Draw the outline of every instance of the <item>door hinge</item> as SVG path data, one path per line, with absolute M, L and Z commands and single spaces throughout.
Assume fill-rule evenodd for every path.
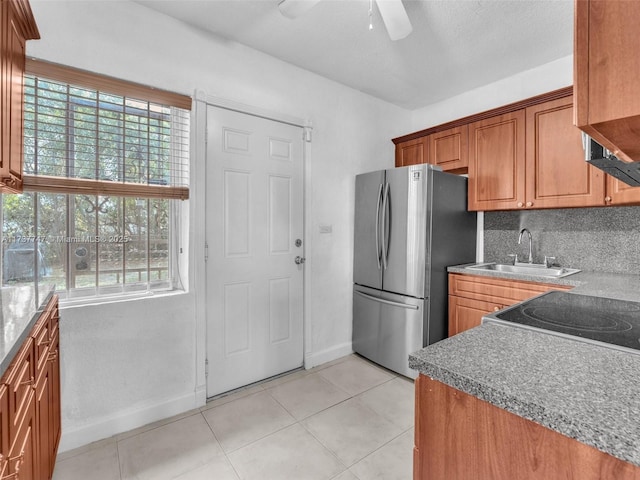
M 204 258 L 205 262 L 207 262 L 209 257 L 209 249 L 208 244 L 209 243 L 205 242 L 205 246 L 204 247 L 205 251 Z
M 312 140 L 312 129 L 309 127 L 304 127 L 303 130 L 303 140 L 308 143 L 310 143 Z
M 209 371 L 209 363 L 208 359 L 205 359 L 205 377 L 208 377 Z

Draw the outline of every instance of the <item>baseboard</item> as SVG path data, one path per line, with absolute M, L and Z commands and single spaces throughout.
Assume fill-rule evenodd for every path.
M 150 406 L 119 412 L 113 416 L 92 424 L 76 428 L 65 428 L 63 423 L 62 435 L 59 446 L 58 453 L 60 453 L 80 447 L 96 441 L 146 425 L 150 423 L 177 415 L 202 406 L 206 403 L 199 400 L 202 395 L 192 393 Z
M 337 359 L 353 353 L 352 344 L 351 342 L 347 342 L 318 352 L 313 352 L 305 356 L 304 366 L 306 370 L 314 367 Z

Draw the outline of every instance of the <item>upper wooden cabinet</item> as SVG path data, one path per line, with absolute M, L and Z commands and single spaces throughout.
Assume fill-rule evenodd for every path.
M 525 204 L 525 171 L 524 167 L 525 143 L 525 110 L 521 110 L 472 123 L 469 127 L 469 187 L 468 206 L 469 210 L 500 210 L 522 208 Z
M 469 210 L 500 210 L 530 208 L 553 208 L 601 206 L 605 205 L 605 174 L 585 162 L 580 131 L 573 125 L 572 100 L 571 96 L 531 106 L 521 110 L 473 123 L 470 127 Z
M 429 150 L 428 137 L 417 138 L 396 144 L 395 155 L 395 166 L 400 167 L 425 163 L 429 163 Z
M 640 37 L 637 33 L 637 28 L 640 23 L 640 1 L 575 0 L 574 72 L 575 104 L 575 124 L 621 159 L 640 161 L 640 65 Z
M 23 142 L 23 76 L 25 68 L 25 49 L 27 40 L 39 38 L 39 33 L 27 0 L 0 0 L 1 4 L 0 22 L 1 26 L 0 46 L 1 50 L 0 85 L 1 110 L 0 123 L 0 191 L 7 192 L 20 192 L 22 188 Z
M 573 125 L 573 105 L 572 96 L 526 108 L 526 147 L 525 158 L 526 186 L 525 191 L 527 207 L 546 208 L 601 206 L 605 203 L 605 173 L 586 163 L 584 157 L 581 132 Z
M 445 171 L 456 173 L 466 173 L 468 169 L 468 125 L 453 128 L 434 133 L 429 136 L 429 161 L 427 162 L 440 166 Z
M 423 163 L 438 165 L 445 171 L 455 173 L 467 173 L 468 165 L 468 125 L 459 126 L 397 143 L 395 153 L 395 166 L 399 167 Z

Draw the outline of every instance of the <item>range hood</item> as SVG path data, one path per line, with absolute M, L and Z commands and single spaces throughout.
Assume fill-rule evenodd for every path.
M 640 186 L 640 162 L 626 162 L 619 159 L 615 156 L 607 149 L 587 135 L 583 132 L 583 144 L 585 151 L 585 160 L 592 165 L 602 170 L 606 173 L 631 186 Z

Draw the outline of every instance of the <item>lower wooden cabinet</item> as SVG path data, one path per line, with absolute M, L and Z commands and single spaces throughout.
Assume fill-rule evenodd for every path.
M 416 383 L 414 469 L 413 480 L 599 480 L 606 479 L 625 480 L 640 479 L 640 468 L 634 466 L 577 441 L 423 375 L 419 375 Z
M 482 317 L 489 313 L 496 311 L 550 290 L 568 290 L 573 287 L 532 282 L 514 281 L 491 277 L 462 274 L 449 274 L 449 314 L 448 335 L 452 336 L 481 324 Z
M 8 395 L 6 386 L 0 384 L 0 479 L 4 477 L 8 472 L 8 458 L 10 445 L 9 444 L 9 422 L 8 413 L 9 409 L 8 404 Z
M 0 435 L 0 480 L 48 480 L 52 478 L 56 455 L 61 432 L 59 353 L 58 310 L 58 299 L 55 295 L 50 301 L 3 377 L 0 382 L 0 424 L 2 428 Z

